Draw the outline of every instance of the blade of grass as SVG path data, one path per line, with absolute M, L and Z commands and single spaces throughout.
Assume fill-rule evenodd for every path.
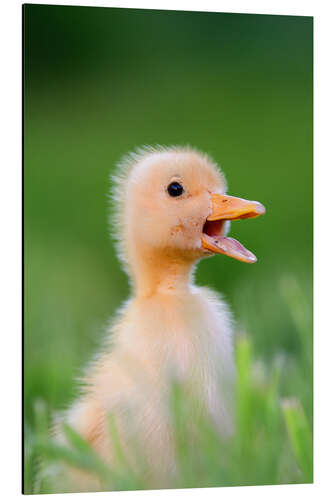
M 73 447 L 73 451 L 64 447 L 60 447 L 57 445 L 53 445 L 53 453 L 59 454 L 63 454 L 64 459 L 69 460 L 77 460 L 77 465 L 97 474 L 101 480 L 108 482 L 110 481 L 110 476 L 113 475 L 111 470 L 95 452 L 92 448 L 89 443 L 84 440 L 83 437 L 67 424 L 64 424 L 63 427 L 65 434 L 69 442 Z
M 296 399 L 284 399 L 282 402 L 282 408 L 288 433 L 296 460 L 301 470 L 305 482 L 309 483 L 313 483 L 313 445 L 311 432 L 307 420 L 300 402 Z
M 128 489 L 141 489 L 144 487 L 143 483 L 141 479 L 140 471 L 136 471 L 127 458 L 120 440 L 114 415 L 108 413 L 107 419 L 110 438 L 112 445 L 112 450 L 114 455 L 115 465 L 116 469 L 123 478 L 127 484 L 130 478 L 130 484 L 128 484 Z M 138 452 L 133 442 L 133 450 Z M 143 456 L 142 458 L 141 464 L 144 465 Z M 141 462 L 137 459 L 136 463 L 138 464 Z M 142 468 L 141 474 L 143 474 L 143 470 Z

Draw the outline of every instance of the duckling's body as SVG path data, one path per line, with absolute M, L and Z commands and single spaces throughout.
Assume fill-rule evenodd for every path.
M 169 411 L 170 381 L 179 382 L 186 391 L 194 395 L 208 411 L 223 433 L 228 434 L 232 431 L 231 398 L 234 370 L 232 351 L 232 331 L 229 312 L 221 300 L 209 290 L 191 286 L 186 290 L 162 290 L 147 297 L 135 298 L 128 302 L 119 315 L 110 332 L 113 347 L 101 355 L 85 378 L 89 388 L 68 414 L 68 421 L 104 458 L 112 463 L 112 447 L 110 441 L 110 431 L 104 416 L 112 413 L 122 446 L 131 455 L 131 442 L 134 436 L 138 447 L 147 459 L 151 483 L 157 486 L 167 486 L 167 481 L 175 471 L 175 461 L 171 430 L 172 423 Z M 223 393 L 220 385 L 223 380 L 225 384 Z M 220 330 L 216 332 L 216 324 L 220 324 Z
M 206 245 L 216 245 L 216 253 L 237 252 L 223 235 L 226 229 L 221 223 L 218 229 L 220 235 L 215 235 L 215 222 L 202 237 L 208 218 L 217 211 L 210 195 L 224 196 L 226 186 L 225 179 L 208 157 L 188 149 L 171 148 L 145 151 L 128 159 L 120 167 L 123 172 L 117 182 L 116 200 L 118 211 L 113 227 L 117 232 L 119 254 L 130 277 L 133 290 L 132 297 L 121 310 L 109 329 L 104 349 L 85 373 L 83 394 L 67 413 L 66 421 L 89 442 L 104 459 L 112 464 L 114 455 L 107 418 L 112 413 L 121 444 L 135 468 L 135 450 L 143 451 L 147 463 L 152 486 L 165 486 L 176 471 L 176 463 L 169 402 L 171 380 L 180 382 L 185 389 L 211 417 L 222 434 L 229 435 L 233 430 L 232 403 L 234 371 L 231 316 L 227 306 L 215 292 L 193 285 L 193 271 L 197 260 L 212 253 Z M 244 250 L 241 257 L 250 262 L 252 254 Z M 85 489 L 80 478 L 79 490 Z M 223 240 L 223 249 L 217 238 Z

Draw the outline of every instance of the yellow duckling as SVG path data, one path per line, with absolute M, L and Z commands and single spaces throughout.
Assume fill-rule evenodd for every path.
M 106 416 L 112 413 L 124 449 L 131 457 L 131 440 L 143 448 L 150 469 L 152 484 L 158 487 L 166 486 L 176 467 L 175 463 L 172 434 L 167 405 L 168 383 L 171 377 L 175 378 L 196 395 L 223 434 L 230 434 L 233 428 L 232 411 L 232 390 L 234 375 L 232 336 L 232 318 L 227 306 L 214 291 L 194 285 L 193 280 L 194 266 L 200 259 L 217 253 L 224 254 L 244 262 L 253 263 L 257 258 L 235 240 L 226 236 L 230 220 L 255 217 L 264 213 L 266 209 L 259 203 L 226 195 L 226 180 L 210 157 L 189 148 L 160 147 L 141 150 L 126 157 L 119 165 L 119 174 L 113 180 L 116 187 L 113 195 L 117 210 L 112 229 L 116 233 L 118 253 L 131 281 L 132 295 L 119 312 L 109 331 L 110 342 L 86 372 L 83 394 L 67 413 L 66 421 L 89 442 L 104 459 L 112 464 L 112 450 Z M 81 477 L 77 488 L 82 491 L 84 487 Z

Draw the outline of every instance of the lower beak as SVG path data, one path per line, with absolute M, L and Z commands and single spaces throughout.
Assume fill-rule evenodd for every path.
M 212 212 L 208 217 L 204 226 L 202 236 L 202 247 L 214 253 L 218 253 L 227 255 L 241 261 L 249 263 L 253 263 L 257 261 L 256 256 L 235 239 L 223 235 L 223 226 L 225 221 L 230 220 L 237 220 L 249 218 L 254 218 L 265 213 L 265 207 L 260 203 L 256 201 L 250 201 L 231 196 L 218 194 L 211 194 L 212 208 Z

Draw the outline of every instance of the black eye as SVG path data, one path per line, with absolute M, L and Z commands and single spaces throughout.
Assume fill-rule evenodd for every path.
M 179 196 L 183 193 L 183 189 L 182 185 L 177 182 L 172 182 L 168 187 L 168 192 L 170 196 L 175 197 Z

